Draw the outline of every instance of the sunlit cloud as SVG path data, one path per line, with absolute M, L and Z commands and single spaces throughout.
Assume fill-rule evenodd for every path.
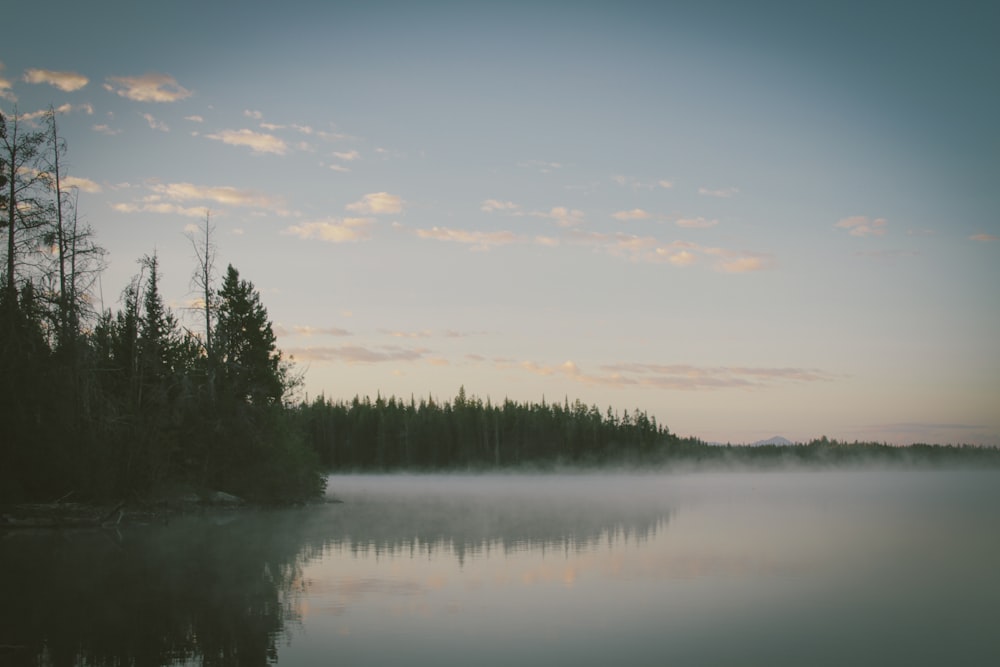
M 116 203 L 112 204 L 112 209 L 120 213 L 132 214 L 133 213 L 151 213 L 177 215 L 196 218 L 204 218 L 208 213 L 210 209 L 204 206 L 190 207 L 186 207 L 168 202 L 145 202 L 143 203 Z
M 327 166 L 331 170 L 341 173 L 350 173 L 351 169 L 339 164 L 331 164 Z
M 354 212 L 366 214 L 393 214 L 401 212 L 403 203 L 400 197 L 396 195 L 392 195 L 386 192 L 368 193 L 360 200 L 346 206 L 346 209 Z
M 78 90 L 87 85 L 89 79 L 83 75 L 73 72 L 65 72 L 41 69 L 27 69 L 23 77 L 25 82 L 33 84 L 49 84 L 65 92 L 70 92 Z
M 485 212 L 514 212 L 519 210 L 519 206 L 515 203 L 510 201 L 504 201 L 493 199 L 488 199 L 483 202 L 480 209 Z
M 286 228 L 282 233 L 304 239 L 315 239 L 333 243 L 353 242 L 371 239 L 370 227 L 376 222 L 373 218 L 330 218 L 326 220 L 307 222 Z
M 860 237 L 873 236 L 882 236 L 886 234 L 888 221 L 883 218 L 877 218 L 873 220 L 865 216 L 853 216 L 851 217 L 843 218 L 834 225 L 836 228 L 847 229 L 851 235 Z
M 96 132 L 110 136 L 121 134 L 122 130 L 120 129 L 115 129 L 106 124 L 94 124 L 91 129 Z
M 144 118 L 151 129 L 167 132 L 169 131 L 169 127 L 163 122 L 157 119 L 151 114 L 144 113 L 140 115 Z
M 356 160 L 360 158 L 360 153 L 356 150 L 352 150 L 345 152 L 333 152 L 333 156 L 345 161 L 352 161 Z
M 423 338 L 429 338 L 433 336 L 433 334 L 430 330 L 410 331 L 394 331 L 382 329 L 379 333 L 397 338 L 408 338 L 412 339 Z
M 65 114 L 70 113 L 73 109 L 73 105 L 66 103 L 58 107 L 41 109 L 31 112 L 20 114 L 19 119 L 27 121 L 33 120 L 47 116 L 51 112 L 58 114 Z
M 739 190 L 734 187 L 730 187 L 714 189 L 703 187 L 698 187 L 698 194 L 700 195 L 721 198 L 730 198 L 738 194 Z
M 586 372 L 570 359 L 560 364 L 542 364 L 532 361 L 495 360 L 494 365 L 503 370 L 518 369 L 545 377 L 562 377 L 581 384 L 614 387 L 640 386 L 658 389 L 692 391 L 690 390 L 760 389 L 783 384 L 793 384 L 829 382 L 839 379 L 837 375 L 814 368 L 784 368 L 725 366 L 699 366 L 687 364 L 625 363 L 601 365 L 597 372 Z
M 12 90 L 12 82 L 1 74 L 0 75 L 0 98 L 13 102 L 17 102 L 17 97 Z M 0 73 L 2 73 L 5 68 L 4 64 L 0 61 Z
M 83 192 L 92 193 L 98 193 L 102 192 L 102 187 L 97 183 L 87 178 L 72 176 L 66 176 L 61 179 L 61 186 L 70 189 L 75 188 Z
M 985 233 L 981 233 L 968 237 L 972 240 L 980 242 L 991 242 L 1000 240 L 1000 237 L 992 234 Z
M 297 326 L 293 326 L 292 331 L 296 334 L 304 337 L 323 336 L 345 337 L 354 335 L 349 331 L 341 328 L 333 327 L 325 327 Z
M 769 268 L 769 262 L 767 258 L 758 256 L 746 256 L 722 261 L 716 266 L 721 270 L 728 273 L 741 273 L 761 271 Z
M 666 180 L 661 180 L 657 183 L 661 188 L 666 189 L 670 189 L 674 186 L 673 182 Z
M 409 349 L 396 346 L 389 346 L 367 347 L 354 345 L 321 347 L 304 347 L 288 349 L 287 352 L 297 360 L 302 361 L 325 362 L 341 362 L 349 364 L 371 364 L 387 362 L 414 361 L 420 360 L 430 351 L 422 348 Z
M 430 229 L 419 229 L 415 232 L 418 238 L 467 244 L 476 250 L 488 250 L 493 247 L 520 242 L 521 238 L 512 232 L 508 231 L 486 232 L 465 230 L 440 227 L 434 227 Z
M 204 118 L 199 115 L 190 115 L 183 118 L 191 122 L 200 123 L 204 123 Z
M 549 219 L 555 222 L 558 226 L 567 228 L 581 225 L 584 221 L 584 212 L 577 209 L 569 209 L 561 206 L 551 208 L 548 212 L 538 211 L 533 212 L 529 215 Z
M 682 250 L 674 252 L 658 248 L 657 251 L 659 254 L 662 250 L 667 261 L 676 266 L 688 266 L 693 264 L 697 261 L 697 257 L 692 253 L 685 250 Z
M 180 183 L 157 184 L 150 186 L 151 190 L 161 196 L 178 201 L 205 200 L 219 204 L 229 206 L 264 209 L 283 213 L 283 200 L 251 190 L 238 188 L 230 186 L 201 186 L 185 182 Z
M 249 129 L 233 130 L 227 129 L 217 133 L 204 135 L 210 139 L 220 141 L 229 145 L 249 147 L 255 153 L 285 154 L 288 150 L 288 146 L 285 141 L 271 134 L 259 133 Z
M 246 117 L 256 120 L 262 120 L 263 116 L 262 112 L 255 110 L 244 110 L 243 115 Z
M 166 74 L 148 73 L 141 76 L 133 77 L 109 77 L 105 85 L 106 89 L 130 100 L 142 102 L 175 102 L 190 97 L 193 93 L 179 85 L 175 78 Z
M 612 217 L 620 221 L 644 220 L 650 218 L 651 214 L 644 210 L 637 208 L 630 210 L 620 211 L 613 214 Z
M 718 225 L 719 221 L 716 219 L 707 219 L 703 217 L 698 217 L 694 218 L 680 218 L 675 221 L 675 224 L 680 227 L 687 228 L 709 228 Z
M 536 236 L 534 240 L 535 244 L 543 246 L 554 247 L 560 245 L 560 240 L 554 237 Z

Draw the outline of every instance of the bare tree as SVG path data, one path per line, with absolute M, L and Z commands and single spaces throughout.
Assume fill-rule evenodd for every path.
M 210 211 L 205 214 L 204 224 L 198 227 L 197 232 L 192 231 L 188 234 L 188 238 L 194 251 L 197 264 L 191 280 L 191 286 L 199 296 L 200 305 L 204 318 L 204 334 L 203 343 L 206 356 L 211 364 L 213 357 L 212 324 L 216 308 L 213 284 L 215 280 L 215 264 L 216 248 L 213 238 L 215 229 L 211 222 Z

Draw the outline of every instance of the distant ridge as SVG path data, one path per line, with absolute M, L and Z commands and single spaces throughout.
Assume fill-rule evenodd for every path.
M 765 445 L 783 446 L 794 445 L 795 443 L 781 436 L 777 436 L 777 435 L 765 440 L 761 440 L 750 443 L 748 446 L 767 446 Z

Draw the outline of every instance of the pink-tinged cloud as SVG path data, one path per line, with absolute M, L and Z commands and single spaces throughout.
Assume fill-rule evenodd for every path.
M 516 203 L 509 201 L 504 201 L 493 199 L 488 199 L 483 202 L 481 206 L 482 211 L 491 213 L 494 212 L 515 212 L 520 209 Z
M 644 210 L 637 208 L 633 209 L 616 212 L 611 216 L 615 219 L 623 222 L 628 221 L 649 219 L 652 215 Z
M 888 220 L 882 218 L 870 219 L 865 216 L 851 216 L 840 220 L 834 225 L 836 228 L 847 229 L 851 235 L 860 237 L 875 236 L 884 236 L 887 231 Z
M 252 190 L 242 189 L 230 186 L 201 186 L 184 182 L 153 185 L 150 189 L 158 195 L 177 201 L 204 200 L 223 205 L 271 210 L 282 213 L 283 199 L 262 194 Z
M 707 219 L 703 217 L 697 217 L 695 218 L 680 218 L 675 221 L 676 225 L 683 228 L 693 228 L 700 229 L 709 228 L 718 225 L 719 221 L 716 219 Z
M 327 362 L 341 362 L 349 364 L 371 364 L 389 362 L 394 363 L 402 361 L 416 361 L 421 359 L 430 351 L 422 348 L 408 349 L 392 346 L 384 346 L 373 348 L 354 345 L 336 347 L 303 347 L 290 349 L 286 351 L 297 360 L 302 361 Z
M 739 193 L 738 189 L 734 187 L 719 188 L 715 189 L 704 187 L 699 187 L 698 192 L 699 195 L 708 196 L 719 198 L 730 198 Z
M 263 133 L 259 133 L 249 129 L 233 130 L 226 129 L 217 133 L 204 135 L 206 138 L 222 142 L 228 145 L 249 147 L 254 153 L 263 153 L 283 155 L 288 152 L 288 146 L 285 141 L 273 135 Z
M 40 69 L 29 69 L 25 71 L 24 80 L 29 83 L 36 84 L 49 84 L 65 92 L 72 92 L 80 89 L 86 86 L 89 80 L 86 76 L 73 72 L 69 72 Z
M 306 337 L 318 336 L 322 335 L 327 336 L 335 336 L 340 337 L 353 335 L 351 332 L 341 328 L 333 327 L 325 327 L 327 328 L 296 325 L 291 328 L 295 334 Z
M 99 193 L 103 191 L 101 185 L 87 178 L 72 176 L 67 176 L 61 179 L 61 186 L 65 188 L 71 189 L 75 188 L 82 192 L 91 193 Z
M 419 238 L 467 244 L 478 250 L 487 250 L 493 247 L 520 242 L 522 239 L 512 232 L 508 231 L 488 232 L 473 231 L 440 227 L 434 227 L 430 229 L 419 229 L 415 231 Z
M 396 214 L 401 212 L 403 207 L 403 202 L 399 196 L 390 194 L 386 192 L 368 193 L 360 200 L 346 206 L 346 210 L 364 214 Z
M 717 264 L 717 268 L 722 271 L 729 273 L 743 273 L 761 271 L 770 268 L 770 263 L 767 258 L 760 256 L 745 256 L 722 261 Z
M 981 233 L 968 237 L 972 240 L 982 242 L 989 242 L 996 241 L 1000 240 L 1000 237 L 992 234 L 985 233 Z
M 548 212 L 536 211 L 531 213 L 532 216 L 549 219 L 555 222 L 558 226 L 567 228 L 576 227 L 584 222 L 584 215 L 583 211 L 575 209 L 569 209 L 561 206 L 551 208 Z
M 330 218 L 326 220 L 307 222 L 297 225 L 293 225 L 283 230 L 282 234 L 294 236 L 305 240 L 314 239 L 334 243 L 354 242 L 371 239 L 370 227 L 376 222 L 373 218 Z
M 166 74 L 148 73 L 141 76 L 131 77 L 109 77 L 105 85 L 106 89 L 130 100 L 142 102 L 175 102 L 190 97 L 193 93 L 179 85 L 175 78 Z

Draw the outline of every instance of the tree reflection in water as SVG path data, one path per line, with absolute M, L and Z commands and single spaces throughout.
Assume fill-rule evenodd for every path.
M 272 511 L 253 511 L 180 518 L 166 525 L 124 526 L 120 534 L 113 530 L 0 532 L 0 663 L 52 665 L 167 665 L 171 664 L 262 665 L 277 662 L 280 642 L 291 639 L 290 628 L 300 621 L 296 610 L 309 585 L 301 579 L 302 566 L 331 549 L 349 549 L 360 556 L 384 554 L 421 556 L 492 557 L 529 550 L 585 550 L 601 544 L 651 539 L 669 520 L 670 511 L 656 504 L 617 503 L 576 494 L 526 494 L 498 485 L 496 493 L 467 493 L 453 487 L 431 496 L 397 492 L 350 496 L 345 503 Z

